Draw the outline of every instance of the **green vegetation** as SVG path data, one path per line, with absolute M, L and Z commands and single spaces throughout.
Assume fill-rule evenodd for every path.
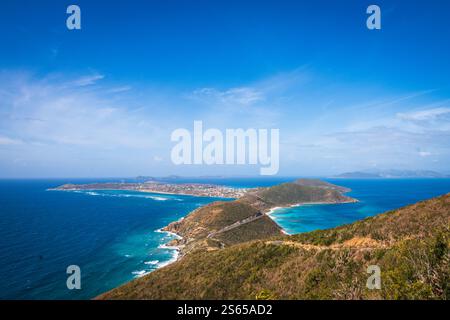
M 301 203 L 319 202 L 328 203 L 336 203 L 352 201 L 353 199 L 342 194 L 341 191 L 335 188 L 320 186 L 312 186 L 299 184 L 294 182 L 295 183 L 284 183 L 258 192 L 258 196 L 265 202 L 274 206 L 286 206 Z
M 250 223 L 242 225 L 234 229 L 216 235 L 213 237 L 219 240 L 226 245 L 230 245 L 250 241 L 256 239 L 265 239 L 271 237 L 275 235 L 280 235 L 280 227 L 275 223 L 267 216 L 263 216 L 263 217 Z
M 446 299 L 450 298 L 450 194 L 436 198 L 337 228 L 291 236 L 276 236 L 272 238 L 241 243 L 210 251 L 197 251 L 187 255 L 175 263 L 111 291 L 99 297 L 103 299 Z M 367 270 L 368 265 L 377 265 L 381 267 L 382 290 L 370 290 L 366 288 Z M 224 233 L 221 240 L 225 242 L 237 235 Z M 237 233 L 240 227 L 228 232 Z M 243 233 L 250 231 L 242 229 Z
M 329 189 L 337 190 L 341 192 L 347 192 L 351 191 L 351 190 L 345 187 L 340 186 L 329 183 L 330 182 L 323 181 L 319 179 L 299 179 L 295 181 L 294 180 L 293 184 L 302 185 L 300 186 L 318 187 L 322 188 Z
M 164 229 L 174 232 L 186 238 L 195 239 L 196 240 L 207 237 L 210 233 L 218 231 L 237 222 L 256 215 L 259 211 L 248 203 L 241 201 L 235 201 L 231 202 L 216 202 L 198 209 L 194 211 L 187 216 L 183 220 L 172 223 Z M 272 235 L 280 234 L 280 229 L 272 226 L 275 225 L 272 221 L 264 220 L 266 223 L 272 225 L 268 227 L 276 231 Z M 261 228 L 261 223 L 257 225 Z
M 450 235 L 449 228 L 439 232 L 435 235 L 422 239 L 416 239 L 404 241 L 397 246 L 395 251 L 391 251 L 387 252 L 383 260 L 383 266 L 388 270 L 385 275 L 384 280 L 385 288 L 382 293 L 384 299 L 450 299 L 450 257 L 449 253 L 450 239 Z
M 301 179 L 292 183 L 288 183 L 268 188 L 253 190 L 238 200 L 230 202 L 216 202 L 198 209 L 191 213 L 182 220 L 170 224 L 164 229 L 178 234 L 184 238 L 179 241 L 175 241 L 171 244 L 180 246 L 183 254 L 190 253 L 200 250 L 213 250 L 223 248 L 227 246 L 254 240 L 282 235 L 281 228 L 271 219 L 267 217 L 256 218 L 275 206 L 287 205 L 312 202 L 326 202 L 331 203 L 351 201 L 352 199 L 343 195 L 342 192 L 348 191 L 348 189 L 318 180 L 310 179 Z
M 332 229 L 317 231 L 295 235 L 292 238 L 303 243 L 319 245 L 330 245 L 334 243 L 342 243 L 354 237 L 368 237 L 377 241 L 388 244 L 404 239 L 410 236 L 425 238 L 435 231 L 449 223 L 449 211 L 448 196 L 443 196 L 430 200 L 420 202 L 398 210 L 394 210 L 386 213 L 364 219 L 350 224 L 337 227 Z

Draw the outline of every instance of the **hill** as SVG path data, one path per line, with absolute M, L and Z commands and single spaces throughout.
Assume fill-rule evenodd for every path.
M 439 197 L 336 228 L 290 236 L 285 235 L 233 245 L 221 250 L 195 252 L 184 257 L 175 263 L 99 296 L 100 299 L 371 299 L 450 299 L 450 194 Z M 377 265 L 381 268 L 382 290 L 370 290 L 366 288 L 367 270 L 368 265 Z
M 204 250 L 210 251 L 222 248 L 234 244 L 251 240 L 262 239 L 282 234 L 281 228 L 271 219 L 263 214 L 255 207 L 245 201 L 238 200 L 230 202 L 216 202 L 200 208 L 192 212 L 183 219 L 172 223 L 162 229 L 179 235 L 183 238 L 172 241 L 170 245 L 179 247 L 182 255 L 195 251 Z
M 303 186 L 316 187 L 320 187 L 320 188 L 336 190 L 344 193 L 347 192 L 351 191 L 350 189 L 327 182 L 319 179 L 298 179 L 292 183 L 294 184 Z
M 273 220 L 264 214 L 276 206 L 287 206 L 302 203 L 333 203 L 355 201 L 355 200 L 342 194 L 349 189 L 316 180 L 302 179 L 291 183 L 287 183 L 267 188 L 252 189 L 239 199 L 231 202 L 216 202 L 200 208 L 192 212 L 180 221 L 173 222 L 163 229 L 180 235 L 183 239 L 175 240 L 169 244 L 180 247 L 182 254 L 198 250 L 212 250 L 247 241 L 282 235 L 282 230 Z
M 348 189 L 327 183 L 319 184 L 315 182 L 311 182 L 311 186 L 303 181 L 298 180 L 293 183 L 285 183 L 269 188 L 257 192 L 257 196 L 266 203 L 275 206 L 285 206 L 308 203 L 337 203 L 354 202 L 356 200 L 342 194 L 344 192 L 350 191 Z

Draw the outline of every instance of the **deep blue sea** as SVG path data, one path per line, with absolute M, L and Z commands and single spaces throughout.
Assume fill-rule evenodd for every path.
M 74 192 L 45 190 L 66 183 L 83 183 L 109 181 L 118 181 L 118 179 L 61 179 L 57 180 L 0 180 L 0 299 L 88 299 L 168 263 L 175 257 L 177 251 L 163 247 L 173 237 L 156 230 L 184 216 L 195 208 L 219 199 L 186 196 L 154 194 L 123 191 L 88 191 Z M 439 195 L 450 192 L 450 179 L 365 180 L 325 179 L 331 182 L 351 188 L 351 195 L 361 201 L 353 204 L 305 206 L 279 210 L 272 216 L 289 234 L 332 227 Z M 295 179 L 291 178 L 207 178 L 189 179 L 175 179 L 170 182 L 191 182 L 214 183 L 237 187 L 268 186 Z M 78 265 L 81 269 L 81 290 L 68 290 L 66 286 L 66 268 L 70 265 Z
M 155 231 L 184 216 L 195 208 L 220 199 L 188 196 L 154 194 L 124 191 L 45 191 L 67 182 L 84 183 L 106 180 L 73 180 L 0 180 L 0 299 L 88 299 L 128 281 L 138 276 L 162 266 L 172 260 L 176 254 L 175 250 L 161 247 L 174 237 Z M 70 265 L 78 265 L 81 270 L 81 290 L 68 290 L 66 284 L 67 277 L 66 268 Z

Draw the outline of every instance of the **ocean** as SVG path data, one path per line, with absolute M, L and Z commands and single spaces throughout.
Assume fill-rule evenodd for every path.
M 210 202 L 223 199 L 175 195 L 169 195 L 122 191 L 47 191 L 47 189 L 66 183 L 81 183 L 119 181 L 118 179 L 59 179 L 55 180 L 0 180 L 0 299 L 88 299 L 167 264 L 176 258 L 176 251 L 163 246 L 174 237 L 157 230 L 171 222 L 181 218 L 191 211 Z M 272 216 L 288 233 L 295 233 L 333 227 L 439 195 L 450 192 L 450 179 L 379 179 L 369 180 L 325 179 L 330 182 L 352 188 L 350 195 L 361 201 L 351 204 L 303 206 L 287 209 L 279 209 Z M 192 182 L 221 184 L 236 187 L 270 186 L 295 179 L 287 177 L 279 178 L 205 178 L 192 179 L 170 179 L 170 182 Z M 70 265 L 78 265 L 81 269 L 81 290 L 68 290 L 66 286 L 66 268 Z
M 330 205 L 306 205 L 290 208 L 277 209 L 271 216 L 287 233 L 292 234 L 330 228 L 345 224 L 394 209 L 450 192 L 450 179 L 323 179 L 329 182 L 350 188 L 352 191 L 346 194 L 359 200 L 357 203 L 336 204 Z
M 145 193 L 126 191 L 45 191 L 67 182 L 78 183 L 86 183 L 105 180 L 73 180 L 0 180 L 0 299 L 89 299 L 168 263 L 176 257 L 177 251 L 163 246 L 174 236 L 156 231 L 171 222 L 179 219 L 196 208 L 217 200 L 226 199 Z M 67 277 L 66 270 L 69 265 L 78 265 L 81 270 L 81 290 L 68 290 L 66 284 Z

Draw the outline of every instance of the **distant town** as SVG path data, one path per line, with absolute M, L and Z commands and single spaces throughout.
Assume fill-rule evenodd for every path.
M 240 188 L 233 188 L 224 186 L 209 184 L 191 183 L 175 184 L 151 181 L 147 182 L 139 183 L 123 183 L 117 182 L 82 184 L 65 184 L 49 190 L 64 190 L 68 191 L 79 190 L 124 190 L 144 192 L 168 194 L 190 195 L 195 196 L 226 198 L 239 198 L 252 189 Z

